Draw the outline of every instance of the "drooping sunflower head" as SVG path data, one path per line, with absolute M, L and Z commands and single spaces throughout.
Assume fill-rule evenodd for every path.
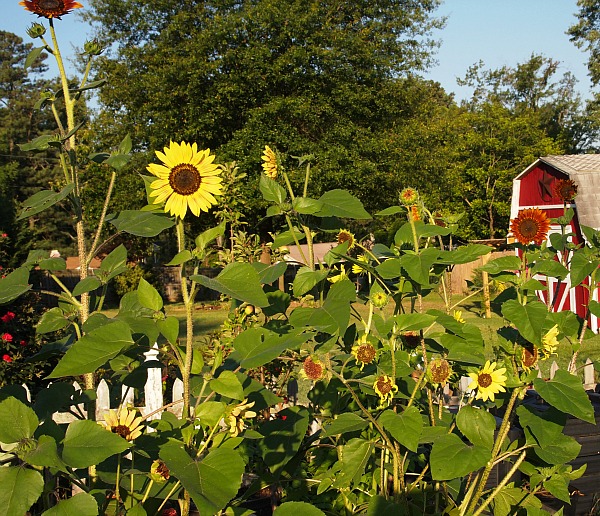
M 365 272 L 366 272 L 366 268 L 361 265 L 362 263 L 367 264 L 369 263 L 369 259 L 365 254 L 361 254 L 355 259 L 361 264 L 353 264 L 351 268 L 352 272 L 355 274 L 361 274 Z
M 137 413 L 136 409 L 132 409 L 122 406 L 115 410 L 111 409 L 105 413 L 104 418 L 103 426 L 108 430 L 119 435 L 123 438 L 129 441 L 132 441 L 141 435 L 143 428 L 142 423 L 143 419 L 140 417 L 136 417 Z
M 463 324 L 465 323 L 465 319 L 462 316 L 462 311 L 460 310 L 454 310 L 453 313 L 453 318 L 458 322 Z
M 420 334 L 415 331 L 408 331 L 402 334 L 402 340 L 405 346 L 409 350 L 414 350 L 419 346 L 420 342 Z
M 23 0 L 18 4 L 23 6 L 26 10 L 45 18 L 49 19 L 54 18 L 60 19 L 61 16 L 68 14 L 75 8 L 82 8 L 83 5 L 73 0 Z
M 524 370 L 528 372 L 538 364 L 539 356 L 538 348 L 534 344 L 529 344 L 529 345 L 522 347 L 521 356 L 521 363 Z
M 207 212 L 210 207 L 217 203 L 214 195 L 220 195 L 222 189 L 219 165 L 213 163 L 215 156 L 211 155 L 209 149 L 198 151 L 196 143 L 190 144 L 185 142 L 177 143 L 171 142 L 169 146 L 164 148 L 164 153 L 156 151 L 157 156 L 164 164 L 150 164 L 146 169 L 159 178 L 150 184 L 151 191 L 150 196 L 155 197 L 153 204 L 164 204 L 164 211 L 183 219 L 189 209 L 194 215 L 199 216 L 201 211 Z
M 545 241 L 550 227 L 550 221 L 545 212 L 537 208 L 532 208 L 520 211 L 517 217 L 511 221 L 510 229 L 517 241 L 525 245 L 531 242 L 540 245 Z
M 317 359 L 314 359 L 310 356 L 304 360 L 302 368 L 300 374 L 303 378 L 312 380 L 314 381 L 322 379 L 325 375 L 325 369 L 323 363 Z
M 150 477 L 154 482 L 159 483 L 165 483 L 170 477 L 170 471 L 167 465 L 162 461 L 162 460 L 158 459 L 153 461 L 151 465 L 150 472 Z
M 354 247 L 355 243 L 355 239 L 354 235 L 350 232 L 344 229 L 340 230 L 337 236 L 337 241 L 338 245 L 340 245 L 346 242 L 348 242 L 348 250 L 349 250 Z
M 489 400 L 494 401 L 496 394 L 506 391 L 504 387 L 507 379 L 505 375 L 506 369 L 504 368 L 496 369 L 496 362 L 492 363 L 488 360 L 480 370 L 469 374 L 472 380 L 468 388 L 472 390 L 477 390 L 476 399 Z
M 569 179 L 557 179 L 553 185 L 553 190 L 554 196 L 560 199 L 564 202 L 572 201 L 576 197 L 577 193 L 577 184 L 573 181 Z
M 558 336 L 559 332 L 558 325 L 554 325 L 542 338 L 542 346 L 541 350 L 545 358 L 547 358 L 554 354 L 557 354 L 557 350 L 559 345 Z
M 246 397 L 242 402 L 236 405 L 231 411 L 228 416 L 229 431 L 234 438 L 246 428 L 245 424 L 243 420 L 253 418 L 257 416 L 256 411 L 249 410 L 254 406 L 255 402 L 249 402 Z
M 400 203 L 405 206 L 409 207 L 417 203 L 418 199 L 419 199 L 419 195 L 417 190 L 411 187 L 405 187 L 401 192 L 399 196 Z
M 381 399 L 382 404 L 387 400 L 392 400 L 394 393 L 398 391 L 398 388 L 393 379 L 387 375 L 381 375 L 376 378 L 373 386 L 375 391 Z
M 364 366 L 370 364 L 375 360 L 377 355 L 377 351 L 374 346 L 370 343 L 364 338 L 361 338 L 352 348 L 351 352 L 360 368 L 362 370 Z
M 278 162 L 276 152 L 267 145 L 264 150 L 262 157 L 263 162 L 262 165 L 264 172 L 266 176 L 272 179 L 276 178 L 278 174 Z
M 446 359 L 440 358 L 429 361 L 427 372 L 428 377 L 431 383 L 435 385 L 445 385 L 449 380 L 453 372 L 450 363 Z

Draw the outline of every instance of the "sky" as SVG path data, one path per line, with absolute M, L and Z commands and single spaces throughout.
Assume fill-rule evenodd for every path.
M 448 93 L 453 92 L 458 101 L 469 97 L 471 89 L 459 87 L 456 82 L 456 77 L 464 77 L 469 67 L 482 59 L 486 69 L 496 69 L 505 65 L 513 67 L 528 60 L 534 52 L 561 62 L 559 74 L 569 71 L 579 80 L 577 89 L 585 99 L 591 96 L 586 64 L 587 55 L 570 42 L 565 31 L 576 22 L 577 5 L 575 0 L 445 0 L 436 14 L 440 16 L 448 16 L 447 25 L 443 30 L 434 32 L 434 37 L 442 41 L 437 56 L 438 64 L 426 74 L 426 78 L 438 81 Z M 66 58 L 74 54 L 74 46 L 81 47 L 90 34 L 89 27 L 80 20 L 75 11 L 55 22 L 61 51 Z M 26 11 L 17 0 L 0 0 L 4 13 L 0 19 L 0 30 L 10 31 L 22 37 L 25 42 L 32 42 L 25 30 L 39 17 Z M 50 69 L 56 75 L 56 66 Z M 86 6 L 85 0 L 79 0 Z

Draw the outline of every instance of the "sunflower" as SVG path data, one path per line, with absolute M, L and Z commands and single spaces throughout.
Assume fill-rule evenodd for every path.
M 418 191 L 411 187 L 407 187 L 402 190 L 399 196 L 399 199 L 402 204 L 408 207 L 414 205 L 417 201 L 419 197 Z
M 462 323 L 464 324 L 465 322 L 464 318 L 462 316 L 462 311 L 458 310 L 454 310 L 453 313 L 453 317 L 457 322 Z
M 319 380 L 324 377 L 325 370 L 322 362 L 309 356 L 304 360 L 302 368 L 300 374 L 303 378 L 312 380 L 314 381 Z
M 557 350 L 559 343 L 557 337 L 559 333 L 558 325 L 554 325 L 542 338 L 542 352 L 545 358 L 547 358 L 554 354 L 557 354 Z
M 255 402 L 248 403 L 247 397 L 242 402 L 236 405 L 228 416 L 229 431 L 234 438 L 245 429 L 245 424 L 243 420 L 245 418 L 253 418 L 257 416 L 256 412 L 248 410 L 254 406 Z
M 564 202 L 572 201 L 576 197 L 577 193 L 577 184 L 573 181 L 569 179 L 559 179 L 554 182 L 553 187 L 553 192 L 554 196 L 560 199 Z
M 449 363 L 446 359 L 440 358 L 436 358 L 438 359 L 431 360 L 428 365 L 427 372 L 428 377 L 431 383 L 435 385 L 445 385 L 449 380 L 453 372 L 451 367 Z
M 276 153 L 269 146 L 265 146 L 265 148 L 262 157 L 263 161 L 262 165 L 265 175 L 272 179 L 276 179 L 278 172 L 278 166 Z
M 361 274 L 365 272 L 366 272 L 366 268 L 363 267 L 362 264 L 366 264 L 370 263 L 368 257 L 364 254 L 360 254 L 356 259 L 356 260 L 361 263 L 356 263 L 352 265 L 351 269 L 354 274 Z
M 545 212 L 537 208 L 533 208 L 520 211 L 518 217 L 512 220 L 510 228 L 517 241 L 522 244 L 526 245 L 533 241 L 535 244 L 540 245 L 545 241 L 550 227 L 550 222 Z
M 121 406 L 116 411 L 112 409 L 105 413 L 104 418 L 103 426 L 108 430 L 119 435 L 128 441 L 132 441 L 142 434 L 143 427 L 141 426 L 143 419 L 140 417 L 136 417 L 137 411 L 133 409 L 129 409 L 125 407 Z
M 338 273 L 327 277 L 327 279 L 330 283 L 334 284 L 338 282 L 348 278 L 348 276 L 343 266 L 340 266 L 340 270 L 335 267 L 334 267 L 329 271 L 336 273 Z
M 363 366 L 370 364 L 376 359 L 377 351 L 374 346 L 363 338 L 361 338 L 352 348 L 351 354 L 355 357 L 356 363 L 360 365 L 360 371 L 365 367 Z
M 348 250 L 349 250 L 354 247 L 355 243 L 355 239 L 354 235 L 350 232 L 344 229 L 340 230 L 337 236 L 337 241 L 338 245 L 340 245 L 346 242 L 348 242 Z
M 420 344 L 421 341 L 419 333 L 414 331 L 407 331 L 401 336 L 405 346 L 407 349 L 412 350 L 416 349 Z
M 504 387 L 507 378 L 503 375 L 507 370 L 504 368 L 496 369 L 496 362 L 491 363 L 490 363 L 489 359 L 479 371 L 469 374 L 472 380 L 473 380 L 468 387 L 470 389 L 477 389 L 476 399 L 489 400 L 494 401 L 495 397 L 495 394 L 505 391 Z
M 50 19 L 55 18 L 60 19 L 61 16 L 68 14 L 75 8 L 82 8 L 83 5 L 73 0 L 23 0 L 18 4 L 23 6 L 26 10 L 45 18 Z
M 538 348 L 532 344 L 531 344 L 522 348 L 521 359 L 522 367 L 527 373 L 538 364 L 539 356 Z
M 199 216 L 201 210 L 206 211 L 217 202 L 214 195 L 221 195 L 221 181 L 219 165 L 213 163 L 214 158 L 209 149 L 198 151 L 196 143 L 191 144 L 184 142 L 179 144 L 170 141 L 170 146 L 164 148 L 164 153 L 156 150 L 156 155 L 165 165 L 151 163 L 146 169 L 159 178 L 150 184 L 151 191 L 150 196 L 155 197 L 153 204 L 165 203 L 164 209 L 171 214 L 183 219 L 189 207 L 194 215 Z
M 418 206 L 415 204 L 410 207 L 409 218 L 411 220 L 416 222 L 417 221 L 421 220 L 421 219 Z
M 380 291 L 376 291 L 371 293 L 369 300 L 374 307 L 379 308 L 384 308 L 387 304 L 389 300 L 388 295 L 384 292 Z
M 387 375 L 380 375 L 375 381 L 373 386 L 375 391 L 380 397 L 383 404 L 387 399 L 392 400 L 394 393 L 398 391 L 398 388 L 393 379 Z
M 163 483 L 170 479 L 170 471 L 167 465 L 160 459 L 155 459 L 151 465 L 150 472 L 150 478 L 155 482 L 159 483 Z

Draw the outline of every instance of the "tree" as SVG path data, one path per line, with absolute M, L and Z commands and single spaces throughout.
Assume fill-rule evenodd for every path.
M 578 22 L 571 26 L 567 32 L 572 42 L 579 48 L 589 52 L 588 65 L 589 74 L 592 84 L 596 86 L 600 83 L 600 6 L 596 0 L 578 0 L 577 4 L 579 8 L 577 15 Z

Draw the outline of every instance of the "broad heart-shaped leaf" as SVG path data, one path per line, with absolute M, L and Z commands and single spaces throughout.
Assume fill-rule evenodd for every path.
M 32 437 L 39 424 L 39 420 L 33 409 L 11 396 L 0 402 L 0 442 L 8 444 L 17 442 Z
M 71 324 L 71 323 L 61 307 L 54 307 L 43 314 L 36 327 L 36 333 L 43 334 L 59 330 Z
M 396 440 L 410 451 L 416 452 L 423 427 L 423 421 L 419 411 L 416 407 L 412 406 L 398 414 L 389 409 L 382 412 L 379 417 L 379 421 L 383 426 L 392 436 Z
M 374 447 L 373 442 L 358 438 L 350 439 L 342 448 L 340 454 L 341 469 L 334 482 L 332 487 L 341 487 L 346 488 L 359 481 L 364 473 L 367 464 L 373 453 Z
M 481 446 L 491 451 L 494 440 L 494 432 L 496 428 L 496 422 L 494 416 L 485 410 L 475 408 L 469 405 L 461 407 L 458 413 L 456 419 L 457 426 L 462 433 L 472 444 Z
M 174 316 L 169 316 L 165 318 L 167 319 L 157 321 L 157 325 L 162 335 L 172 344 L 176 344 L 179 333 L 179 323 L 178 319 Z
M 117 217 L 109 221 L 115 226 L 117 230 L 138 236 L 147 237 L 152 237 L 157 235 L 163 231 L 175 225 L 174 219 L 169 217 L 163 213 L 156 213 L 134 210 L 122 210 Z
M 85 492 L 81 492 L 70 498 L 61 500 L 58 504 L 44 512 L 42 516 L 71 516 L 75 515 L 80 516 L 94 516 L 98 515 L 98 504 L 93 496 Z
M 553 407 L 550 407 L 542 412 L 538 411 L 534 408 L 527 405 L 522 405 L 517 408 L 517 412 L 520 426 L 533 435 L 537 444 L 543 447 L 553 442 L 558 435 L 561 435 L 567 419 L 567 415 Z
M 100 287 L 102 283 L 98 277 L 92 276 L 88 276 L 82 280 L 77 283 L 72 292 L 73 296 L 79 296 L 84 293 L 93 291 Z
M 219 377 L 215 378 L 210 381 L 210 388 L 217 393 L 232 399 L 241 400 L 244 398 L 243 387 L 235 374 L 230 371 L 224 371 L 220 373 Z
M 276 509 L 273 514 L 275 516 L 325 516 L 325 513 L 311 504 L 304 502 L 285 502 Z
M 160 449 L 159 456 L 167 465 L 172 475 L 176 477 L 190 494 L 200 514 L 205 515 L 218 514 L 237 493 L 241 483 L 241 478 L 245 468 L 245 463 L 236 451 L 223 448 L 212 449 L 205 457 L 199 460 L 195 460 L 188 455 L 182 445 L 170 442 L 165 445 Z
M 565 266 L 559 262 L 555 260 L 542 260 L 535 263 L 531 269 L 531 275 L 539 274 L 545 276 L 549 276 L 554 278 L 565 279 L 569 272 Z
M 342 434 L 348 432 L 352 432 L 364 429 L 368 425 L 367 421 L 356 414 L 351 412 L 343 412 L 335 419 L 325 427 L 325 434 L 330 436 L 333 435 Z
M 92 465 L 100 463 L 109 457 L 116 454 L 121 453 L 130 448 L 132 444 L 117 434 L 107 430 L 98 423 L 88 420 L 78 420 L 69 424 L 63 442 L 63 446 L 62 459 L 70 466 L 74 468 L 86 468 Z
M 405 516 L 406 512 L 404 506 L 397 504 L 381 495 L 378 495 L 370 497 L 369 504 L 366 516 Z
M 406 213 L 407 208 L 402 206 L 391 206 L 387 208 L 376 213 L 375 212 L 375 216 L 386 216 L 393 215 L 399 213 Z
M 275 358 L 286 349 L 292 350 L 298 347 L 303 343 L 314 337 L 315 332 L 305 332 L 280 335 L 259 327 L 256 327 L 248 329 L 236 336 L 233 343 L 234 352 L 228 358 L 238 362 L 243 368 L 248 369 L 255 368 L 265 364 Z
M 436 321 L 436 315 L 417 313 L 411 313 L 407 314 L 400 314 L 393 317 L 398 331 L 412 331 L 424 329 L 430 326 Z
M 279 412 L 279 416 L 285 416 L 285 418 L 272 420 L 263 423 L 259 429 L 260 433 L 266 437 L 257 443 L 265 463 L 274 474 L 278 474 L 282 469 L 296 454 L 305 435 L 309 424 L 309 413 L 306 408 L 299 406 L 294 406 L 285 409 Z
M 39 266 L 40 270 L 57 271 L 66 270 L 66 261 L 62 258 L 47 258 L 39 261 Z
M 518 488 L 505 486 L 502 490 L 499 491 L 492 502 L 493 512 L 494 516 L 507 516 L 515 514 L 518 508 L 524 509 L 527 515 L 538 516 L 549 514 L 545 511 L 542 511 L 542 501 L 533 494 L 531 494 L 524 488 Z
M 433 480 L 447 480 L 462 477 L 484 466 L 491 459 L 491 452 L 485 448 L 480 446 L 468 446 L 456 434 L 449 434 L 436 440 L 432 448 L 430 461 Z
M 162 298 L 154 286 L 153 286 L 147 281 L 143 278 L 140 279 L 137 291 L 138 295 L 138 299 L 141 305 L 152 310 L 157 311 L 161 310 L 163 306 L 163 302 Z
M 127 262 L 127 250 L 123 244 L 121 244 L 108 254 L 102 261 L 100 266 L 100 270 L 105 281 L 107 281 L 112 278 L 125 271 Z
M 322 204 L 322 208 L 314 214 L 321 217 L 337 217 L 361 220 L 370 220 L 371 216 L 364 208 L 360 200 L 352 195 L 347 190 L 335 189 L 326 192 L 318 199 Z
M 524 338 L 535 345 L 540 345 L 542 334 L 542 328 L 548 312 L 547 307 L 541 302 L 537 300 L 533 300 L 522 306 L 516 299 L 512 299 L 505 302 L 502 306 L 502 315 L 516 327 Z
M 553 475 L 552 477 L 542 483 L 544 487 L 552 496 L 570 504 L 571 500 L 569 488 L 569 481 L 563 477 L 559 475 Z
M 257 271 L 259 275 L 259 279 L 261 284 L 271 284 L 274 282 L 286 272 L 288 265 L 286 261 L 281 261 L 269 266 L 258 262 L 252 264 Z
M 172 260 L 165 264 L 165 265 L 170 266 L 175 266 L 180 265 L 192 259 L 193 257 L 192 253 L 188 250 L 187 249 L 180 252 L 174 256 Z
M 22 205 L 22 210 L 16 220 L 21 220 L 41 212 L 46 209 L 67 197 L 74 190 L 74 184 L 69 182 L 59 193 L 52 190 L 46 190 L 38 192 L 25 201 Z
M 430 270 L 432 266 L 436 261 L 439 255 L 439 250 L 435 248 L 427 248 L 417 254 L 405 254 L 400 259 L 401 264 L 411 280 L 421 285 L 426 287 L 430 285 L 429 278 Z
M 584 389 L 580 379 L 564 370 L 558 370 L 553 379 L 546 381 L 540 378 L 534 379 L 534 388 L 541 397 L 549 404 L 561 411 L 574 416 L 582 420 L 595 424 L 594 409 L 587 394 Z
M 574 437 L 562 434 L 558 434 L 551 443 L 535 448 L 535 452 L 538 457 L 549 464 L 556 465 L 567 463 L 577 458 L 581 450 L 581 445 L 576 441 Z
M 26 454 L 24 458 L 25 462 L 34 466 L 55 468 L 66 473 L 67 469 L 64 463 L 58 455 L 56 440 L 51 436 L 42 434 L 38 439 L 37 446 Z
M 71 346 L 48 377 L 53 378 L 68 376 L 76 376 L 95 371 L 109 360 L 115 357 L 118 353 L 134 344 L 129 327 L 125 322 L 115 321 L 92 330 Z
M 46 46 L 42 46 L 40 47 L 35 47 L 31 50 L 27 56 L 25 61 L 24 68 L 26 69 L 32 66 L 36 61 L 40 55 L 40 54 L 46 50 Z
M 589 303 L 589 309 L 591 313 L 597 317 L 600 317 L 600 303 L 594 300 L 590 300 Z
M 479 244 L 470 244 L 468 245 L 459 247 L 458 249 L 450 251 L 441 251 L 438 261 L 440 263 L 455 265 L 460 264 L 471 263 L 481 256 L 489 254 L 492 249 L 490 246 Z
M 310 291 L 313 287 L 326 278 L 328 274 L 328 270 L 311 270 L 310 267 L 304 266 L 299 269 L 293 281 L 293 292 L 295 297 L 300 297 Z
M 280 204 L 287 198 L 287 194 L 285 189 L 276 181 L 261 173 L 259 184 L 259 188 L 265 200 L 271 202 L 275 203 Z
M 43 491 L 44 482 L 41 474 L 37 471 L 21 467 L 0 467 L 0 513 L 4 516 L 20 516 L 26 514 L 28 510 L 39 497 Z
M 200 275 L 194 275 L 190 278 L 203 286 L 222 293 L 231 297 L 261 307 L 269 306 L 268 300 L 261 286 L 259 275 L 250 263 L 242 262 L 229 263 L 215 278 L 210 278 Z
M 301 214 L 306 214 L 311 215 L 316 213 L 322 209 L 322 202 L 318 200 L 306 197 L 296 197 L 292 202 L 292 208 L 297 212 Z
M 223 235 L 225 230 L 225 220 L 222 223 L 215 227 L 209 229 L 203 232 L 195 238 L 195 242 L 197 251 L 204 252 L 207 246 L 212 242 L 218 237 Z
M 25 267 L 20 267 L 4 277 L 0 279 L 0 305 L 8 303 L 15 299 L 32 288 L 32 285 L 29 284 L 29 270 Z
M 578 285 L 586 279 L 598 266 L 598 260 L 588 258 L 585 247 L 574 251 L 571 260 L 570 270 L 571 272 L 571 284 L 573 288 Z
M 518 270 L 521 266 L 521 259 L 517 256 L 505 256 L 494 259 L 482 266 L 478 267 L 478 270 L 490 273 L 491 274 L 497 274 L 503 272 L 510 271 L 514 271 Z
M 449 228 L 445 228 L 434 224 L 427 224 L 422 221 L 414 221 L 414 230 L 418 238 L 428 238 L 438 236 L 444 236 L 448 235 L 452 232 Z M 397 246 L 403 243 L 414 243 L 413 226 L 408 222 L 399 228 L 395 235 L 394 240 Z
M 390 258 L 380 263 L 376 268 L 377 273 L 384 279 L 391 279 L 399 277 L 402 273 L 401 262 L 399 258 Z

